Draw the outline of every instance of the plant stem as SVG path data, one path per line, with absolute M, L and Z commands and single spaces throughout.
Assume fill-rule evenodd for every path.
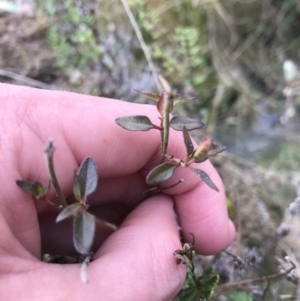
M 217 290 L 234 287 L 239 286 L 247 285 L 250 284 L 259 283 L 276 279 L 289 274 L 290 272 L 296 268 L 295 264 L 292 262 L 291 261 L 292 266 L 287 270 L 283 272 L 278 273 L 271 275 L 263 277 L 256 278 L 239 281 L 231 282 L 219 285 L 214 288 Z
M 57 194 L 62 206 L 66 208 L 67 204 L 65 197 L 59 184 L 55 173 L 53 162 L 53 155 L 55 151 L 55 148 L 52 140 L 50 140 L 47 145 L 45 149 L 45 152 L 47 156 L 48 170 L 49 168 L 50 177 Z
M 145 42 L 140 29 L 136 21 L 128 3 L 127 0 L 121 0 L 121 2 L 128 17 L 135 32 L 139 42 L 143 51 L 148 64 L 150 70 L 153 76 L 157 89 L 159 90 L 161 89 L 161 85 L 158 79 L 158 75 L 154 64 L 149 50 Z
M 171 189 L 172 188 L 185 181 L 182 179 L 181 179 L 179 180 L 175 183 L 169 186 L 165 187 L 163 187 L 159 186 L 160 189 L 163 190 Z

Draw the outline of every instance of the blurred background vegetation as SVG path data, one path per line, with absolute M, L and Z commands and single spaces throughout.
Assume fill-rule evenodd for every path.
M 276 270 L 275 256 L 285 253 L 300 254 L 299 248 L 283 247 L 275 236 L 276 229 L 286 214 L 285 209 L 295 196 L 300 180 L 300 154 L 299 150 L 300 112 L 300 74 L 297 67 L 300 63 L 300 0 L 168 0 L 164 1 L 150 0 L 96 0 L 92 1 L 68 0 L 17 0 L 13 1 L 0 1 L 0 57 L 0 81 L 33 85 L 46 88 L 67 90 L 129 101 L 147 102 L 132 90 L 157 92 L 156 75 L 162 74 L 183 98 L 195 97 L 183 106 L 183 113 L 199 118 L 206 124 L 206 130 L 194 135 L 197 141 L 205 135 L 209 135 L 228 147 L 228 151 L 215 162 L 225 182 L 229 206 L 237 226 L 243 233 L 243 239 L 238 235 L 238 241 L 243 247 L 258 250 L 266 273 Z M 278 294 L 291 296 L 289 300 L 296 300 L 299 296 L 295 289 L 281 285 L 272 290 L 271 286 L 248 288 L 246 293 L 234 290 L 232 295 L 219 295 L 216 300 L 277 300 Z M 263 274 L 253 273 L 255 277 Z

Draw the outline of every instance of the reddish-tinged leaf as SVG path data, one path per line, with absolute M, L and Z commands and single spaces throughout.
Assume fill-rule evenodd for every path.
M 200 163 L 206 160 L 210 157 L 215 156 L 220 153 L 224 151 L 227 148 L 225 147 L 214 144 L 210 138 L 205 138 L 207 139 L 203 139 L 196 150 L 193 156 L 193 162 Z
M 218 188 L 216 186 L 207 174 L 203 170 L 199 169 L 190 168 L 193 172 L 205 182 L 209 187 L 218 192 L 219 192 Z
M 40 198 L 44 198 L 48 191 L 50 186 L 50 182 L 44 187 L 43 188 L 42 184 L 36 181 L 37 182 L 30 182 L 21 180 L 17 180 L 16 183 L 16 184 L 26 192 L 39 199 Z
M 173 99 L 169 94 L 164 91 L 160 94 L 160 98 L 157 104 L 157 108 L 159 112 L 161 115 L 161 131 L 162 149 L 162 153 L 163 157 L 166 154 L 168 145 L 169 136 L 169 132 L 170 114 L 173 108 Z
M 190 157 L 192 154 L 194 150 L 194 147 L 190 136 L 188 132 L 188 131 L 184 125 L 183 128 L 183 136 L 185 145 L 187 152 L 187 157 Z
M 170 121 L 170 127 L 174 128 L 173 129 L 178 131 L 182 131 L 183 127 L 184 125 L 188 131 L 201 128 L 205 125 L 200 121 L 196 120 L 183 116 L 174 115 Z
M 164 91 L 162 91 L 159 96 L 159 99 L 157 103 L 157 109 L 158 111 L 161 115 L 162 117 L 164 114 L 164 112 L 168 111 L 168 115 L 172 110 L 171 108 L 172 106 L 170 100 L 171 102 L 171 100 L 167 93 Z
M 206 138 L 202 140 L 196 150 L 193 156 L 193 160 L 194 162 L 199 163 L 203 162 L 208 159 L 208 153 L 210 149 L 212 144 L 212 140 L 210 138 Z
M 127 130 L 132 131 L 147 131 L 153 129 L 158 129 L 160 128 L 152 124 L 150 120 L 147 116 L 136 115 L 134 116 L 126 116 L 115 119 L 115 121 L 118 125 Z
M 81 205 L 79 203 L 75 203 L 70 205 L 69 205 L 62 210 L 57 217 L 56 220 L 57 223 L 72 216 L 75 216 L 80 209 Z
M 149 185 L 155 185 L 159 184 L 159 183 L 167 180 L 173 176 L 175 169 L 179 166 L 172 163 L 170 163 L 166 162 L 159 165 L 150 171 L 146 178 L 146 183 Z
M 89 253 L 94 240 L 96 221 L 95 216 L 94 216 L 90 214 L 85 211 L 83 211 L 76 215 L 73 220 L 73 239 L 74 245 L 76 249 L 80 254 L 85 255 Z
M 144 96 L 154 100 L 157 101 L 159 100 L 160 95 L 148 92 L 142 92 L 134 89 L 134 91 Z

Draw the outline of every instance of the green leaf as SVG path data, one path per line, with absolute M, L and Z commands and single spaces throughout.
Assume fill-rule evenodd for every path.
M 184 283 L 183 287 L 178 296 L 180 301 L 198 301 L 200 296 L 199 295 L 198 289 L 196 285 L 194 275 L 190 268 L 189 270 L 188 268 L 186 275 L 185 283 Z
M 200 296 L 198 290 L 196 286 L 192 286 L 194 287 L 189 287 L 181 290 L 179 294 L 179 300 L 182 301 L 199 301 Z
M 193 301 L 204 300 L 209 301 L 219 280 L 219 276 L 216 274 L 212 268 L 208 268 L 210 269 L 205 270 L 201 276 L 197 278 L 196 284 L 194 280 L 193 273 L 189 270 L 188 270 L 185 282 L 184 287 L 180 292 L 178 296 L 180 301 Z
M 43 188 L 42 184 L 36 181 L 37 182 L 30 182 L 22 180 L 18 180 L 17 179 L 16 184 L 26 192 L 39 199 L 45 197 L 48 191 L 50 186 L 50 182 L 44 187 Z
M 215 274 L 213 268 L 209 268 L 203 272 L 202 276 L 199 277 L 197 283 L 199 293 L 199 297 L 205 300 L 210 300 L 211 297 L 214 291 L 214 289 L 217 284 L 219 280 L 219 275 Z
M 73 204 L 69 205 L 62 210 L 58 215 L 56 219 L 56 221 L 57 223 L 72 216 L 75 216 L 80 209 L 81 205 L 78 203 Z
M 172 163 L 170 163 L 166 162 L 159 165 L 150 171 L 146 178 L 146 183 L 149 185 L 155 185 L 166 180 L 167 180 L 173 176 L 175 169 L 179 166 Z
M 143 92 L 133 89 L 134 91 L 144 96 L 154 100 L 157 101 L 158 101 L 160 96 L 157 94 L 152 93 L 148 92 Z
M 187 288 L 192 287 L 194 288 L 196 285 L 194 272 L 190 269 L 187 269 L 185 282 L 183 288 Z
M 207 174 L 203 170 L 199 169 L 190 168 L 193 172 L 203 180 L 209 187 L 218 192 L 220 191 L 218 189 Z
M 185 145 L 187 152 L 187 157 L 189 157 L 193 154 L 194 150 L 194 147 L 190 136 L 186 127 L 184 125 L 183 127 L 183 136 Z
M 186 127 L 188 131 L 201 128 L 205 125 L 200 121 L 196 120 L 183 116 L 174 115 L 170 121 L 170 128 L 171 126 L 174 130 L 181 131 L 183 130 L 183 126 L 185 126 Z
M 147 131 L 152 129 L 156 129 L 160 128 L 152 124 L 150 120 L 147 116 L 136 115 L 134 116 L 126 116 L 115 119 L 115 121 L 118 125 L 127 130 L 132 131 Z
M 73 239 L 74 245 L 76 249 L 80 254 L 85 255 L 89 253 L 94 240 L 96 221 L 95 216 L 94 216 L 90 214 L 85 211 L 84 211 L 80 214 L 76 215 L 73 220 Z
M 80 185 L 80 187 L 81 197 L 82 195 L 84 200 L 85 198 L 96 190 L 98 182 L 98 174 L 97 167 L 95 163 L 92 158 L 88 157 L 84 159 L 84 160 L 81 164 L 77 174 L 78 174 Z

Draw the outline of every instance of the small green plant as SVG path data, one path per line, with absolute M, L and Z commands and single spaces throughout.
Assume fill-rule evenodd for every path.
M 45 150 L 51 180 L 44 186 L 38 182 L 30 182 L 22 180 L 17 180 L 16 182 L 19 187 L 37 199 L 46 200 L 51 205 L 56 207 L 59 212 L 55 222 L 59 222 L 68 218 L 73 218 L 73 241 L 76 251 L 83 256 L 81 271 L 81 278 L 84 283 L 88 283 L 87 266 L 92 257 L 91 248 L 93 244 L 96 226 L 96 217 L 88 212 L 87 197 L 93 193 L 96 189 L 98 184 L 98 173 L 96 165 L 92 158 L 88 157 L 82 162 L 78 170 L 79 171 L 74 171 L 73 184 L 73 191 L 76 202 L 72 204 L 67 204 L 66 199 L 58 182 L 55 172 L 53 162 L 53 156 L 55 149 L 52 141 L 49 141 Z M 52 183 L 60 201 L 60 205 L 56 205 L 46 198 L 50 187 L 50 183 Z
M 95 230 L 95 216 L 87 212 L 88 207 L 87 202 L 87 196 L 93 193 L 97 187 L 98 181 L 98 176 L 96 167 L 94 161 L 90 158 L 86 158 L 82 163 L 78 171 L 79 172 L 74 172 L 74 183 L 73 185 L 74 195 L 77 202 L 73 204 L 67 206 L 61 211 L 57 217 L 56 222 L 59 222 L 69 217 L 73 217 L 74 241 L 74 245 L 76 249 L 80 254 L 85 255 L 89 254 L 92 244 L 94 236 Z
M 207 29 L 205 11 L 204 6 L 200 5 L 198 7 L 179 1 L 170 5 L 162 3 L 157 5 L 150 1 L 145 0 L 129 1 L 129 5 L 133 12 L 151 55 L 153 59 L 160 67 L 162 71 L 176 86 L 193 87 L 198 91 L 201 91 L 203 97 L 210 99 L 213 95 L 211 93 L 211 87 L 216 86 L 217 80 L 212 74 L 207 37 L 204 33 Z
M 184 264 L 188 267 L 185 283 L 183 287 L 178 296 L 180 301 L 192 301 L 205 300 L 209 301 L 219 280 L 219 276 L 214 272 L 213 268 L 210 268 L 203 271 L 202 275 L 198 276 L 197 275 L 195 267 L 193 260 L 194 250 L 193 252 L 194 236 L 192 244 L 186 243 L 183 245 L 182 249 L 176 250 L 173 254 L 176 259 L 177 264 Z
M 180 116 L 176 115 L 171 118 L 171 113 L 174 107 L 186 102 L 188 99 L 177 100 L 179 96 L 178 94 L 174 94 L 166 81 L 162 78 L 160 78 L 162 84 L 165 89 L 159 95 L 151 93 L 136 91 L 141 94 L 156 101 L 157 101 L 157 109 L 159 113 L 160 124 L 158 125 L 153 124 L 147 116 L 139 116 L 141 115 L 119 117 L 115 120 L 118 125 L 127 130 L 132 131 L 147 131 L 152 129 L 159 130 L 160 132 L 162 148 L 161 155 L 161 159 L 162 163 L 151 170 L 147 176 L 146 179 L 147 184 L 158 187 L 160 183 L 171 178 L 178 167 L 188 168 L 204 181 L 208 186 L 217 191 L 219 190 L 207 174 L 202 169 L 194 168 L 190 165 L 193 163 L 200 163 L 205 161 L 210 157 L 215 156 L 225 150 L 226 148 L 213 143 L 210 138 L 206 138 L 201 141 L 197 148 L 194 148 L 191 137 L 188 132 L 189 131 L 203 127 L 205 125 L 200 121 L 194 120 L 184 116 Z M 173 155 L 167 154 L 170 128 L 183 132 L 183 139 L 186 150 L 186 155 L 185 159 L 175 158 Z
M 92 62 L 97 58 L 102 56 L 102 52 L 98 44 L 97 38 L 94 33 L 95 19 L 93 15 L 86 14 L 82 8 L 77 6 L 70 0 L 65 1 L 62 3 L 56 0 L 46 1 L 48 2 L 36 0 L 39 8 L 45 12 L 45 14 L 49 16 L 51 23 L 47 35 L 47 39 L 56 57 L 56 67 L 63 68 L 71 67 L 79 69 L 84 69 L 86 65 Z
M 232 292 L 230 296 L 232 300 L 253 300 L 252 295 L 246 292 L 242 291 L 242 288 L 252 285 L 267 282 L 267 283 L 284 278 L 295 285 L 299 285 L 299 277 L 296 270 L 296 266 L 292 260 L 287 256 L 283 259 L 278 258 L 280 272 L 266 276 L 235 281 L 222 284 L 218 284 L 219 280 L 219 276 L 212 267 L 203 270 L 201 276 L 197 270 L 194 262 L 195 260 L 195 253 L 193 250 L 194 240 L 194 236 L 192 233 L 193 239 L 193 243 L 184 243 L 182 249 L 176 250 L 173 254 L 176 260 L 177 264 L 183 264 L 187 266 L 187 272 L 185 282 L 183 287 L 177 296 L 176 300 L 183 301 L 210 301 L 212 296 L 215 291 L 219 292 L 224 291 L 228 292 L 228 289 L 238 288 L 238 290 Z M 222 251 L 227 255 L 233 259 L 233 265 L 234 269 L 241 271 L 254 265 L 255 261 L 255 257 L 252 255 L 248 255 L 242 258 L 227 251 Z

